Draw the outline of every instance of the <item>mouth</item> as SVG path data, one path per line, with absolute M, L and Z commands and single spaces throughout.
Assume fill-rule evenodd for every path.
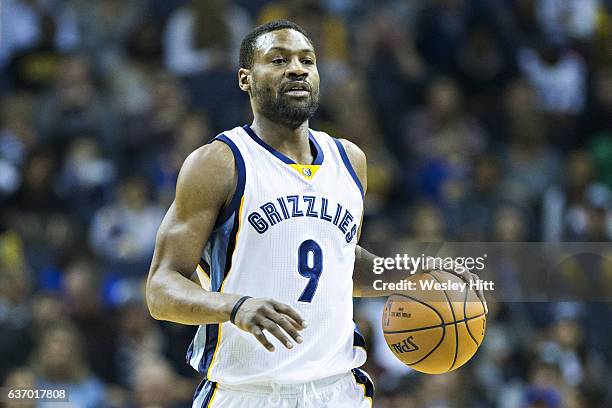
M 300 97 L 304 97 L 310 95 L 310 85 L 305 82 L 300 82 L 298 83 L 291 83 L 286 85 L 283 89 L 283 93 L 291 96 Z

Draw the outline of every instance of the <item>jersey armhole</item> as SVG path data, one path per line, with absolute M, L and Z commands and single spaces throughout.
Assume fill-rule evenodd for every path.
M 218 217 L 214 227 L 215 229 L 224 224 L 239 207 L 244 192 L 246 177 L 246 169 L 244 160 L 238 148 L 233 141 L 223 134 L 221 134 L 213 139 L 210 143 L 214 142 L 216 140 L 220 141 L 228 145 L 230 148 L 234 157 L 235 165 L 237 173 L 237 185 L 233 196 L 229 204 L 223 208 Z
M 343 162 L 348 171 L 350 175 L 353 179 L 357 186 L 360 192 L 362 197 L 364 197 L 364 192 L 363 187 L 355 171 L 341 142 L 338 139 L 334 138 L 333 139 L 338 149 Z

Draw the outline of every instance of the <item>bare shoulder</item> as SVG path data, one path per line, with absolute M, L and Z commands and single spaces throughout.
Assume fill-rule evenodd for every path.
M 362 149 L 360 148 L 354 143 L 346 139 L 338 139 L 343 146 L 351 162 L 354 167 L 361 165 L 366 166 L 366 156 Z
M 349 159 L 351 164 L 355 170 L 355 171 L 365 189 L 367 183 L 367 161 L 366 156 L 362 149 L 360 148 L 354 143 L 346 139 L 338 139 L 343 146 Z
M 236 181 L 235 159 L 229 145 L 220 141 L 214 141 L 195 150 L 187 157 L 181 168 L 177 182 L 176 199 L 177 205 L 186 203 L 188 208 L 197 203 L 220 206 L 227 202 L 233 191 Z

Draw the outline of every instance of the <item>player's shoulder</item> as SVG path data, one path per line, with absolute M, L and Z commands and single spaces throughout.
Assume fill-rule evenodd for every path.
M 204 191 L 221 193 L 223 195 L 231 190 L 234 183 L 235 173 L 235 158 L 229 145 L 218 139 L 213 139 L 211 142 L 198 148 L 191 153 L 185 160 L 180 171 L 177 186 L 178 189 L 196 189 Z
M 234 169 L 234 156 L 229 145 L 218 139 L 213 139 L 212 141 L 194 150 L 185 160 L 183 167 L 191 168 L 195 168 L 196 170 L 231 171 Z
M 366 165 L 366 156 L 363 150 L 354 143 L 346 139 L 337 139 L 342 145 L 353 165 Z
M 362 193 L 364 194 L 367 189 L 367 161 L 366 156 L 362 149 L 360 148 L 354 143 L 346 139 L 338 139 L 341 145 L 343 146 L 347 156 L 353 168 L 359 179 L 363 189 Z

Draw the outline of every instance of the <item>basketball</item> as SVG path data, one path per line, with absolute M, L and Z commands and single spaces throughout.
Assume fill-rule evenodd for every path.
M 453 274 L 441 271 L 413 275 L 409 280 L 415 283 L 414 289 L 401 294 L 394 294 L 389 297 L 385 305 L 382 320 L 383 331 L 387 344 L 397 358 L 416 371 L 431 374 L 441 374 L 457 369 L 466 363 L 475 354 L 485 335 L 486 323 L 485 307 L 476 293 L 464 280 Z

